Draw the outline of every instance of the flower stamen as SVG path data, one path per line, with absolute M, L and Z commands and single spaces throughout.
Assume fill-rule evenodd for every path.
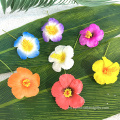
M 24 39 L 22 42 L 22 46 L 24 51 L 29 52 L 33 49 L 33 44 L 28 40 Z
M 91 38 L 92 37 L 92 33 L 89 31 L 87 31 L 85 37 L 87 38 Z
M 24 79 L 22 83 L 23 85 L 23 86 L 27 87 L 31 86 L 29 85 L 31 84 L 29 79 L 25 79 L 25 81 Z
M 72 90 L 68 88 L 66 88 L 64 92 L 64 96 L 67 97 L 73 96 L 72 95 Z
M 47 32 L 51 35 L 55 35 L 58 31 L 57 27 L 52 25 L 50 26 L 46 26 L 46 28 Z

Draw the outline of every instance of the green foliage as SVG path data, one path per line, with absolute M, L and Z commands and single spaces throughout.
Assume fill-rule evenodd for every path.
M 40 53 L 41 53 L 38 57 L 31 59 L 24 60 L 20 59 L 15 48 L 13 46 L 15 39 L 6 34 L 0 36 L 0 59 L 4 61 L 13 71 L 18 67 L 25 67 L 29 69 L 34 73 L 38 73 L 40 75 L 41 79 L 40 91 L 38 95 L 34 97 L 29 98 L 25 98 L 21 100 L 18 100 L 12 95 L 11 90 L 7 85 L 7 80 L 0 82 L 0 119 L 3 120 L 11 119 L 14 120 L 48 120 L 46 119 L 54 120 L 58 119 L 67 120 L 77 120 L 81 119 L 84 120 L 100 120 L 107 117 L 111 116 L 120 112 L 120 101 L 119 103 L 120 98 L 120 94 L 119 90 L 120 84 L 120 79 L 118 76 L 118 80 L 116 83 L 108 85 L 100 85 L 95 82 L 92 76 L 94 73 L 92 70 L 92 64 L 97 60 L 101 59 L 105 52 L 108 44 L 110 41 L 110 46 L 106 55 L 107 58 L 114 62 L 120 62 L 120 53 L 119 48 L 120 42 L 119 38 L 113 38 L 119 34 L 120 28 L 120 21 L 119 23 L 120 17 L 120 5 L 106 5 L 108 6 L 90 7 L 78 7 L 51 15 L 48 17 L 43 18 L 30 23 L 23 26 L 14 30 L 10 31 L 10 34 L 16 37 L 16 38 L 22 35 L 25 30 L 40 39 Z M 76 109 L 69 109 L 65 111 L 59 108 L 55 102 L 55 99 L 52 97 L 50 89 L 55 82 L 58 81 L 60 75 L 64 74 L 64 69 L 59 74 L 52 70 L 52 64 L 48 62 L 48 56 L 54 49 L 58 45 L 70 45 L 73 47 L 76 41 L 79 34 L 79 31 L 90 25 L 92 23 L 94 23 L 100 26 L 100 27 L 105 33 L 104 39 L 100 42 L 98 46 L 94 48 L 89 48 L 86 46 L 81 46 L 78 41 L 74 50 L 75 54 L 73 58 L 75 62 L 74 66 L 70 70 L 66 71 L 69 75 L 70 74 L 74 75 L 76 79 L 81 79 L 83 83 L 83 90 L 80 95 L 85 98 L 85 104 L 82 108 Z M 63 38 L 60 42 L 56 43 L 51 42 L 47 43 L 43 41 L 42 36 L 41 27 L 47 22 L 49 17 L 52 17 L 56 19 L 65 26 L 65 30 L 63 34 Z M 8 72 L 8 69 L 0 62 L 0 73 Z

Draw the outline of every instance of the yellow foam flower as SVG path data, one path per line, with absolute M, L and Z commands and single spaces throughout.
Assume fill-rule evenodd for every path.
M 102 57 L 103 60 L 99 60 L 95 62 L 92 66 L 92 70 L 95 72 L 93 76 L 95 80 L 97 83 L 102 85 L 105 84 L 109 84 L 113 83 L 117 81 L 117 75 L 118 77 L 120 67 L 118 63 L 116 62 L 114 63 L 110 61 L 110 60 L 105 57 Z

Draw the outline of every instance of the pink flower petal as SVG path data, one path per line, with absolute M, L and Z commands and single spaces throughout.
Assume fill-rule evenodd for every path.
M 80 94 L 83 88 L 82 80 L 81 82 L 79 79 L 76 79 L 72 81 L 69 87 L 75 92 L 73 93 Z
M 87 42 L 87 46 L 93 48 L 91 47 L 95 47 L 100 43 L 94 38 L 90 38 Z
M 70 100 L 70 107 L 74 108 L 78 108 L 83 106 L 85 102 L 83 98 L 77 94 L 73 94 L 73 95 Z
M 62 95 L 63 93 L 62 92 L 63 88 L 60 83 L 58 80 L 57 83 L 56 81 L 52 87 L 51 92 L 53 96 L 53 97 L 57 97 Z
M 64 74 L 62 75 L 61 75 L 59 79 L 60 83 L 61 84 L 63 88 L 65 88 L 69 87 L 69 86 L 73 79 L 74 80 L 75 79 L 74 76 L 73 76 L 70 74 Z
M 63 94 L 62 96 L 56 97 L 56 99 L 55 100 L 57 105 L 61 108 L 65 110 L 68 109 L 69 105 L 70 101 L 69 103 L 70 99 L 68 98 L 66 98 Z
M 79 43 L 84 46 L 86 43 L 87 45 L 87 38 L 85 38 L 82 34 L 79 39 Z
M 89 29 L 100 30 L 100 27 L 98 25 L 94 24 L 90 24 Z
M 96 35 L 96 40 L 99 41 L 103 39 L 104 35 L 104 31 L 103 30 L 99 30 Z

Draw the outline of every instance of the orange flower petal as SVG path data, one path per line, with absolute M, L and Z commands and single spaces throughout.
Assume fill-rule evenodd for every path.
M 39 90 L 40 89 L 32 85 L 30 88 L 26 88 L 24 89 L 24 93 L 25 97 L 29 97 L 36 96 L 38 94 Z
M 20 67 L 18 69 L 17 67 L 17 72 L 26 77 L 28 77 L 32 75 L 32 73 L 29 69 Z
M 24 96 L 24 92 L 22 88 L 23 87 L 21 87 L 15 86 L 17 87 L 12 87 L 11 92 L 12 90 L 13 95 L 18 99 L 22 99 Z
M 11 75 L 8 80 L 8 85 L 9 87 L 20 86 L 21 84 L 22 77 L 21 74 L 17 73 L 15 73 Z
M 30 77 L 30 79 L 32 83 L 33 84 L 37 87 L 41 86 L 40 85 L 40 78 L 39 74 L 36 73 L 34 74 Z

